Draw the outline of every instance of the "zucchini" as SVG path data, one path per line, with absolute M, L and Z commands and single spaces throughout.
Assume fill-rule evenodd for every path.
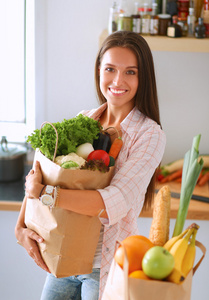
M 169 174 L 174 172 L 178 170 L 183 168 L 184 159 L 180 159 L 175 161 L 174 161 L 168 164 L 161 166 L 161 170 L 163 174 Z M 202 158 L 204 162 L 203 164 L 203 168 L 209 168 L 209 155 L 200 155 L 199 158 L 200 159 Z

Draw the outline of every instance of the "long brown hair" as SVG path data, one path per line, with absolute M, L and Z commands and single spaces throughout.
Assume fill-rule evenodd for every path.
M 127 48 L 133 51 L 136 56 L 138 63 L 138 77 L 139 83 L 137 92 L 135 96 L 135 104 L 139 111 L 156 122 L 158 124 L 161 126 L 158 100 L 156 82 L 154 67 L 153 57 L 150 49 L 147 43 L 143 37 L 133 32 L 127 31 L 117 31 L 106 38 L 101 47 L 96 59 L 95 68 L 95 79 L 96 89 L 98 97 L 99 103 L 102 104 L 107 101 L 102 93 L 100 88 L 99 69 L 104 53 L 111 48 L 116 47 L 120 47 Z M 156 171 L 150 181 L 150 182 L 146 192 L 144 205 L 143 209 L 149 208 L 151 206 L 155 189 L 155 179 Z

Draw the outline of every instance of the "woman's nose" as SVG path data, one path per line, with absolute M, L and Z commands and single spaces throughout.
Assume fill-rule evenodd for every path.
M 122 74 L 119 72 L 117 72 L 117 74 L 116 72 L 113 80 L 113 83 L 118 86 L 119 85 L 123 82 L 123 74 Z

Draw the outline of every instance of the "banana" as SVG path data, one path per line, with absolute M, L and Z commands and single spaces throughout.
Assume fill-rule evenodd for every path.
M 174 244 L 188 232 L 189 228 L 186 229 L 186 230 L 177 236 L 175 236 L 170 239 L 165 243 L 163 247 L 169 251 L 170 251 L 170 250 Z
M 174 257 L 175 261 L 175 265 L 173 270 L 170 275 L 166 278 L 167 281 L 177 283 L 179 284 L 180 283 L 185 279 L 185 276 L 182 271 L 182 264 L 188 247 L 189 243 L 190 236 L 193 234 L 194 230 L 194 228 L 189 228 L 189 229 L 184 237 L 177 240 L 170 249 L 169 251 Z
M 197 231 L 198 229 L 195 228 L 189 245 L 188 246 L 187 250 L 184 257 L 182 264 L 182 268 L 181 269 L 183 273 L 185 276 L 186 277 L 193 267 L 195 259 L 196 251 L 195 242 Z
M 175 243 L 187 233 L 189 229 L 196 228 L 198 229 L 199 227 L 200 226 L 195 223 L 193 223 L 185 229 L 182 233 L 177 236 L 175 236 L 170 239 L 165 243 L 163 247 L 169 251 L 170 251 L 170 250 Z
M 174 283 L 179 284 L 183 282 L 185 278 L 184 274 L 179 270 L 174 267 L 174 268 L 171 273 L 166 279 L 166 281 L 168 281 Z

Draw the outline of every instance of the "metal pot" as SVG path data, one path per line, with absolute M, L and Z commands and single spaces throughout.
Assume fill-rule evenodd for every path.
M 22 178 L 24 174 L 24 168 L 27 150 L 27 148 L 23 146 L 15 144 L 9 144 L 8 146 L 7 140 L 5 136 L 3 136 L 1 140 L 0 151 L 0 182 L 5 182 L 16 181 Z

